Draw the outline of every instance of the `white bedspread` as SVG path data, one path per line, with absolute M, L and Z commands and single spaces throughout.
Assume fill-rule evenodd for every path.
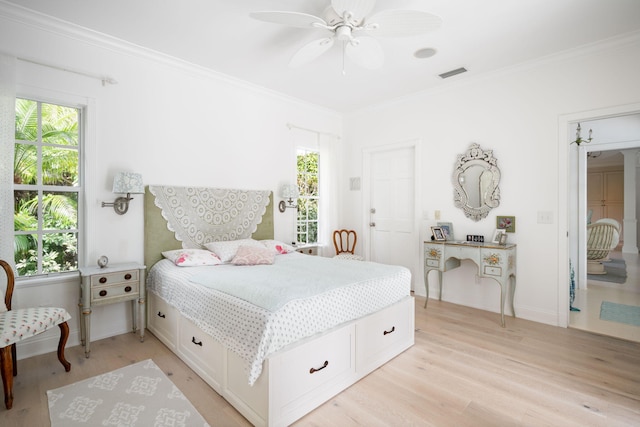
M 273 312 L 237 297 L 203 285 L 192 282 L 190 278 L 211 272 L 219 272 L 227 275 L 231 270 L 247 274 L 265 274 L 265 269 L 243 266 L 224 265 L 201 267 L 176 267 L 171 261 L 162 260 L 151 269 L 147 282 L 148 290 L 180 310 L 183 315 L 193 321 L 205 332 L 236 353 L 245 361 L 249 384 L 253 384 L 261 374 L 263 361 L 271 354 L 291 343 L 379 310 L 396 302 L 410 294 L 411 275 L 408 269 L 398 266 L 387 266 L 359 261 L 339 261 L 369 265 L 371 271 L 378 270 L 383 274 L 375 276 L 366 276 L 364 280 L 355 279 L 351 284 L 325 290 L 320 294 L 292 299 Z M 276 256 L 275 266 L 285 264 L 291 269 L 291 274 L 304 282 L 311 280 L 307 267 L 311 257 L 324 265 L 327 260 L 295 253 Z

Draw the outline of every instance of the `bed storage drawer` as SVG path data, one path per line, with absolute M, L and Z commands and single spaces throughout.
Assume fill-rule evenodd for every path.
M 271 409 L 278 414 L 269 414 L 277 419 L 294 421 L 306 412 L 303 408 L 308 408 L 310 403 L 317 406 L 329 399 L 352 383 L 355 372 L 355 326 L 351 324 L 330 332 L 321 337 L 297 346 L 285 352 L 279 352 L 269 358 L 269 368 L 272 390 L 279 390 L 271 395 Z
M 357 330 L 356 355 L 357 353 L 356 368 L 358 372 L 368 372 L 380 366 L 398 354 L 398 348 L 407 348 L 414 344 L 414 305 L 413 298 L 407 298 L 381 311 L 377 312 L 358 321 L 356 325 Z
M 148 309 L 147 316 L 147 324 L 150 331 L 168 347 L 175 350 L 176 346 L 178 318 L 178 311 L 153 293 L 148 293 L 147 298 L 147 305 Z
M 223 365 L 223 348 L 221 344 L 199 328 L 189 319 L 182 317 L 179 324 L 178 352 L 182 359 L 193 369 L 210 385 L 217 391 L 220 392 L 221 388 Z

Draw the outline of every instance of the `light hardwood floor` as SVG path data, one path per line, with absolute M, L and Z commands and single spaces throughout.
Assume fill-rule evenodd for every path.
M 298 426 L 612 426 L 640 426 L 640 344 L 572 329 L 559 328 L 519 319 L 507 318 L 507 328 L 500 328 L 498 314 L 431 300 L 427 310 L 422 308 L 425 299 L 416 297 L 416 345 L 297 422 Z M 79 346 L 67 349 L 67 358 L 72 364 L 71 372 L 65 374 L 54 353 L 20 360 L 14 390 L 14 407 L 10 412 L 0 407 L 0 426 L 48 426 L 46 390 L 68 384 L 149 358 L 153 359 L 183 392 L 212 426 L 246 426 L 247 421 L 210 388 L 192 371 L 150 334 L 143 344 L 132 333 L 92 342 L 92 357 L 86 360 Z
M 608 301 L 622 304 L 640 306 L 640 254 L 634 254 L 622 253 L 619 248 L 609 255 L 613 258 L 621 258 L 625 260 L 627 273 L 626 281 L 621 284 L 595 280 L 587 280 L 587 289 L 577 289 L 574 304 L 581 312 L 570 312 L 570 327 L 611 336 L 640 342 L 640 326 L 637 326 L 600 319 L 600 308 L 603 301 Z

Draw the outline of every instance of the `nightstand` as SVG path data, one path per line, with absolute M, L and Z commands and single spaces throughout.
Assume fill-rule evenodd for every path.
M 81 315 L 80 323 L 81 335 L 81 342 L 85 349 L 86 358 L 90 357 L 90 323 L 92 307 L 128 301 L 132 303 L 133 331 L 139 330 L 141 343 L 144 339 L 145 323 L 145 297 L 146 293 L 145 284 L 145 266 L 136 263 L 110 265 L 104 268 L 96 267 L 83 267 L 79 268 L 81 276 L 80 299 L 79 303 Z
M 309 255 L 314 255 L 314 256 L 318 255 L 318 245 L 316 244 L 303 244 L 299 245 L 295 245 L 296 249 L 297 252 Z

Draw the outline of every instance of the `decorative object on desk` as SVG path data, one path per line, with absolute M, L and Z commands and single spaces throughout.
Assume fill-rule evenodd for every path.
M 505 230 L 503 229 L 496 229 L 493 236 L 492 241 L 492 243 L 499 244 L 501 235 L 506 234 Z
M 499 245 L 503 245 L 502 246 L 506 245 L 507 241 L 507 235 L 508 234 L 504 233 L 499 236 Z
M 504 229 L 508 233 L 514 233 L 516 229 L 516 223 L 515 216 L 496 216 L 496 228 L 500 229 Z
M 589 137 L 586 139 L 582 139 L 581 136 L 581 127 L 580 123 L 577 124 L 576 133 L 576 140 L 572 141 L 570 145 L 574 143 L 579 146 L 583 143 L 590 143 L 592 140 L 592 129 L 589 129 Z
M 98 258 L 97 263 L 100 268 L 103 268 L 107 267 L 109 261 L 107 256 L 103 255 Z
M 437 226 L 441 227 L 443 231 L 445 236 L 445 240 L 450 241 L 454 240 L 453 227 L 452 223 L 450 222 L 437 222 Z
M 96 425 L 145 425 L 204 426 L 208 424 L 184 395 L 151 359 L 150 359 L 65 386 L 47 391 L 51 426 Z
M 442 228 L 437 226 L 432 226 L 431 228 L 433 239 L 433 240 L 438 241 L 445 241 L 446 237 L 444 232 Z
M 115 212 L 119 215 L 123 215 L 128 211 L 129 203 L 133 198 L 129 196 L 132 194 L 144 194 L 144 186 L 141 174 L 129 172 L 120 172 L 115 175 L 113 182 L 113 187 L 112 192 L 116 194 L 126 194 L 126 197 L 119 197 L 114 200 L 114 202 L 102 202 L 102 207 L 113 207 Z
M 279 212 L 285 212 L 286 209 L 289 208 L 297 209 L 296 201 L 299 196 L 299 191 L 297 185 L 293 184 L 286 184 L 281 187 L 280 194 L 281 197 L 287 201 L 281 200 L 279 203 Z
M 467 242 L 473 242 L 484 243 L 484 236 L 482 235 L 467 235 Z
M 499 187 L 500 171 L 497 165 L 497 160 L 493 155 L 492 150 L 483 150 L 478 143 L 472 143 L 468 150 L 457 157 L 452 178 L 454 189 L 454 205 L 463 210 L 466 216 L 474 221 L 478 221 L 486 217 L 491 210 L 499 206 L 500 202 L 500 192 Z

